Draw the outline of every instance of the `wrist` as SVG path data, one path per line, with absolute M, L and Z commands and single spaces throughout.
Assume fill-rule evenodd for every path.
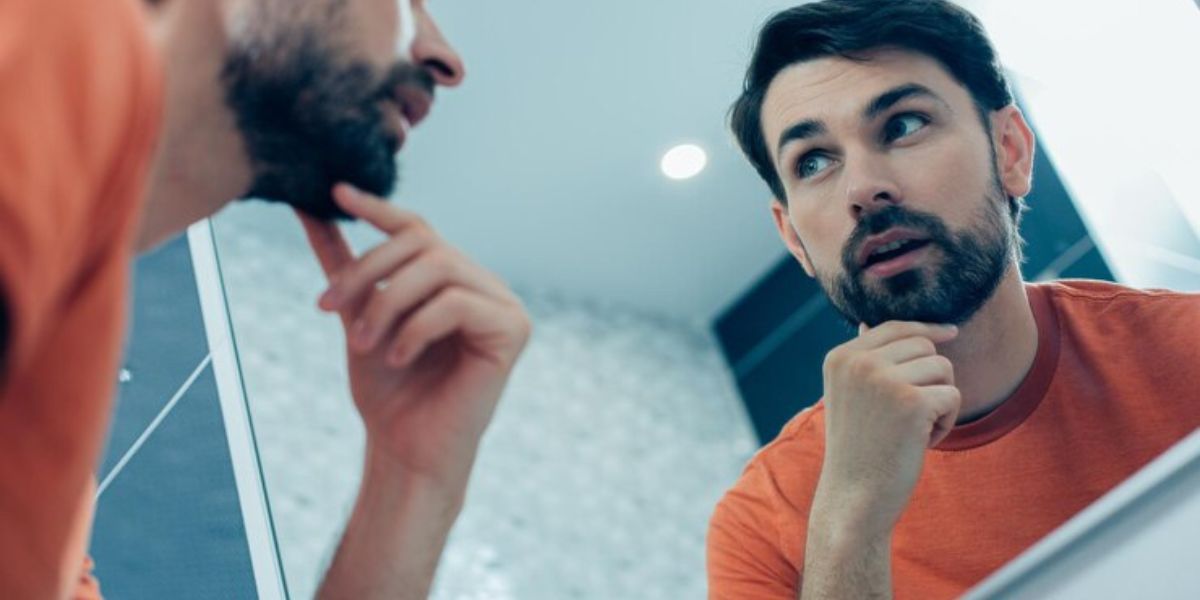
M 466 477 L 437 477 L 415 470 L 408 464 L 387 452 L 373 448 L 368 444 L 365 459 L 360 492 L 360 500 L 380 503 L 395 507 L 402 511 L 411 510 L 425 514 L 436 515 L 446 522 L 452 522 L 461 510 L 465 497 Z
M 880 509 L 872 504 L 869 499 L 855 498 L 855 494 L 833 493 L 818 487 L 809 516 L 810 541 L 815 541 L 828 551 L 854 553 L 878 546 L 890 547 L 894 520 L 880 514 Z

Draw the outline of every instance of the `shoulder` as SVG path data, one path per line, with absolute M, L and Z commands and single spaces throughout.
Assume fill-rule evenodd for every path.
M 728 492 L 725 499 L 754 498 L 761 502 L 775 495 L 779 495 L 781 500 L 789 495 L 788 490 L 807 479 L 811 479 L 813 484 L 819 475 L 824 446 L 824 402 L 819 402 L 795 415 L 782 429 L 779 435 L 756 453 L 748 463 L 737 483 Z
M 1034 286 L 1045 293 L 1063 330 L 1076 345 L 1103 348 L 1121 347 L 1125 353 L 1158 360 L 1167 355 L 1182 352 L 1191 354 L 1200 342 L 1200 294 L 1158 289 L 1139 289 L 1108 282 L 1081 280 L 1063 280 Z
M 1185 292 L 1161 289 L 1141 289 L 1110 282 L 1094 280 L 1059 280 L 1051 282 L 1030 285 L 1047 293 L 1056 306 L 1137 306 L 1155 304 L 1169 305 L 1176 304 L 1195 308 L 1200 301 L 1200 293 Z
M 1126 323 L 1143 331 L 1148 327 L 1162 326 L 1175 328 L 1185 324 L 1200 324 L 1200 293 L 1195 293 L 1158 289 L 1139 289 L 1109 282 L 1085 280 L 1062 280 L 1033 286 L 1045 293 L 1059 316 L 1068 320 L 1103 321 L 1114 323 L 1123 318 L 1127 318 Z
M 105 264 L 125 260 L 132 249 L 143 186 L 142 181 L 153 155 L 162 105 L 162 73 L 150 39 L 143 7 L 135 0 L 5 0 L 0 3 L 0 157 L 0 272 L 0 294 L 4 294 L 9 328 L 8 360 L 12 365 L 54 318 L 49 312 L 65 305 L 65 298 Z
M 763 586 L 794 586 L 802 562 L 796 552 L 803 550 L 785 540 L 794 540 L 797 530 L 802 530 L 820 472 L 824 444 L 823 405 L 819 403 L 793 417 L 774 440 L 763 448 L 750 460 L 740 478 L 718 503 L 710 523 L 708 541 L 709 578 L 712 589 L 722 589 L 723 582 L 739 581 L 743 584 L 754 581 Z

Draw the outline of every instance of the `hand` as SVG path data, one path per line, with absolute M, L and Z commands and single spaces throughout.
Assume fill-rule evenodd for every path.
M 935 344 L 948 342 L 958 335 L 955 327 L 909 322 L 887 322 L 871 330 L 862 325 L 859 336 L 828 353 L 824 366 L 826 443 L 824 463 L 814 507 L 833 510 L 835 515 L 822 515 L 853 526 L 858 539 L 876 541 L 890 537 L 892 528 L 910 499 L 921 470 L 925 449 L 936 446 L 953 428 L 960 406 L 960 394 L 955 385 L 951 361 L 937 353 Z
M 383 231 L 390 239 L 356 259 L 336 225 L 300 216 L 312 248 L 331 283 L 318 306 L 339 313 L 347 336 L 351 392 L 366 427 L 370 457 L 451 490 L 463 490 L 481 437 L 490 420 L 509 375 L 530 334 L 531 324 L 518 298 L 498 278 L 478 266 L 444 241 L 420 218 L 342 183 L 334 189 L 334 199 L 342 209 Z

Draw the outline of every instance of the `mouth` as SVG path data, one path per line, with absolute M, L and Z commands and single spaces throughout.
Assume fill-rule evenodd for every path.
M 398 151 L 410 131 L 424 120 L 431 111 L 433 100 L 433 95 L 430 90 L 412 84 L 402 83 L 393 88 L 390 95 L 384 98 L 384 117 L 388 127 L 397 139 L 396 149 Z
M 858 256 L 860 270 L 884 277 L 893 275 L 914 266 L 931 244 L 931 240 L 919 233 L 911 230 L 894 229 L 868 239 L 863 245 Z

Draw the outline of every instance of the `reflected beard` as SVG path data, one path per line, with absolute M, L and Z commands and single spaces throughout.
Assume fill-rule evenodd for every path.
M 226 103 L 233 111 L 251 163 L 253 183 L 243 196 L 284 203 L 322 220 L 351 218 L 335 204 L 330 193 L 335 183 L 347 182 L 369 193 L 385 197 L 393 191 L 397 176 L 396 154 L 399 141 L 387 128 L 380 105 L 402 81 L 416 81 L 432 90 L 428 74 L 408 63 L 399 64 L 383 77 L 374 75 L 371 67 L 362 61 L 337 64 L 337 51 L 323 43 L 314 30 L 289 34 L 290 43 L 263 44 L 232 49 L 227 57 L 222 76 L 226 89 Z
M 994 193 L 986 198 L 978 226 L 957 233 L 951 232 L 941 219 L 934 215 L 893 205 L 862 220 L 846 245 L 842 255 L 843 272 L 835 277 L 819 276 L 820 283 L 838 312 L 853 325 L 864 323 L 871 327 L 890 321 L 911 321 L 960 325 L 970 320 L 994 293 L 1012 262 L 1016 240 L 999 208 L 1003 204 Z M 923 232 L 929 239 L 929 252 L 940 252 L 940 261 L 905 271 L 879 281 L 869 281 L 863 268 L 858 265 L 857 252 L 865 238 L 898 226 Z

